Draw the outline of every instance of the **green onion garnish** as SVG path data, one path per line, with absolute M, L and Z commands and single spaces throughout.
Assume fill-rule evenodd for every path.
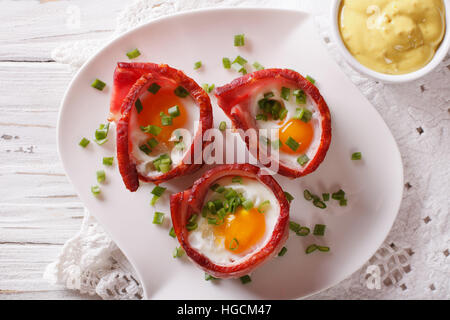
M 188 96 L 189 94 L 189 92 L 184 88 L 185 87 L 179 86 L 174 90 L 174 94 L 179 97 L 184 98 Z
M 278 256 L 281 257 L 285 255 L 287 251 L 287 248 L 285 247 L 283 247 L 279 253 Z
M 229 251 L 230 250 L 234 251 L 235 250 L 239 247 L 239 241 L 235 238 L 234 237 L 230 243 L 229 247 Z
M 289 226 L 290 230 L 295 231 L 293 232 L 297 232 L 299 231 L 301 227 L 300 224 L 297 223 L 293 221 L 289 221 Z
M 219 184 L 218 185 L 217 183 L 213 185 L 209 188 L 212 190 L 216 192 L 221 193 L 225 190 L 225 188 Z
M 185 253 L 184 249 L 182 247 L 178 247 L 174 249 L 173 254 L 173 258 L 178 258 L 182 257 Z
M 300 227 L 298 231 L 295 233 L 299 236 L 306 236 L 310 234 L 310 229 L 307 227 Z
M 245 44 L 245 35 L 243 34 L 239 34 L 234 36 L 234 46 L 238 47 L 240 46 L 244 46 Z
M 223 64 L 223 67 L 226 69 L 230 69 L 231 67 L 231 62 L 229 58 L 224 57 L 222 60 Z
M 271 205 L 269 204 L 271 204 L 269 200 L 267 200 L 263 201 L 258 207 L 258 211 L 261 213 L 264 213 L 266 208 L 268 208 L 266 207 Z
M 206 83 L 202 85 L 203 89 L 208 93 L 210 93 L 214 90 L 215 86 L 215 84 L 212 84 L 210 85 Z
M 330 250 L 330 248 L 326 246 L 317 246 L 317 249 L 322 252 L 329 252 Z
M 315 84 L 316 80 L 310 76 L 308 75 L 307 74 L 306 79 L 312 83 L 313 84 Z
M 161 122 L 162 126 L 171 126 L 173 123 L 173 118 L 171 116 L 167 115 L 163 112 L 160 112 L 160 114 Z
M 230 188 L 228 190 L 227 188 L 225 195 L 224 195 L 226 199 L 230 199 L 235 197 L 237 196 L 237 192 L 234 189 Z
M 225 121 L 221 121 L 223 122 L 220 122 L 219 126 L 219 130 L 221 131 L 225 131 L 227 128 L 227 123 Z
M 95 131 L 95 136 L 94 140 L 98 145 L 102 145 L 108 141 L 107 137 L 109 130 L 109 123 L 105 124 L 100 124 L 99 128 Z
M 235 183 L 243 184 L 242 183 L 242 177 L 238 176 L 236 176 L 232 178 L 232 182 Z
M 143 110 L 143 106 L 141 100 L 138 98 L 135 103 L 135 106 L 138 114 Z
M 307 247 L 305 252 L 307 253 L 305 254 L 309 254 L 313 252 L 318 249 L 317 245 L 313 244 Z
M 281 95 L 282 99 L 286 100 L 287 102 L 290 98 L 290 95 L 291 89 L 286 87 L 282 87 L 281 91 Z
M 176 117 L 180 116 L 180 112 L 179 107 L 180 106 L 176 105 L 168 109 L 168 112 L 171 117 Z
M 150 204 L 152 205 L 150 206 L 155 206 L 160 197 L 155 195 L 154 195 L 151 200 Z
M 312 112 L 310 110 L 306 109 L 304 109 L 304 111 L 303 115 L 301 119 L 303 122 L 307 123 L 311 120 L 312 116 Z
M 242 73 L 246 72 L 245 68 L 241 65 L 238 63 L 233 63 L 231 66 L 231 68 L 235 70 L 237 72 L 242 72 Z
M 248 275 L 244 275 L 246 276 L 240 277 L 240 280 L 243 285 L 244 284 L 250 283 L 252 281 L 250 276 Z
M 217 219 L 215 218 L 208 218 L 208 224 L 217 225 Z
M 298 120 L 302 120 L 305 110 L 304 108 L 296 108 L 296 111 L 293 117 L 293 118 Z
M 141 55 L 140 51 L 137 48 L 133 50 L 126 53 L 126 55 L 127 55 L 129 59 L 134 59 Z
M 361 160 L 362 158 L 362 153 L 360 152 L 356 152 L 352 154 L 351 159 L 354 160 Z
M 341 188 L 340 190 L 334 193 L 332 193 L 332 199 L 336 200 L 340 200 L 345 198 L 345 193 Z
M 156 170 L 161 172 L 164 173 L 168 172 L 170 169 L 172 162 L 169 155 L 165 154 L 163 154 L 153 161 L 153 164 Z
M 101 91 L 105 88 L 106 85 L 107 84 L 102 81 L 98 79 L 94 79 L 96 80 L 91 84 L 91 88 L 92 87 Z
M 249 62 L 246 59 L 239 55 L 238 55 L 233 62 L 233 63 L 237 63 L 242 66 L 244 66 Z
M 257 71 L 263 70 L 264 69 L 264 65 L 263 67 L 259 62 L 255 62 L 254 61 L 253 66 Z
M 194 66 L 194 70 L 196 70 L 202 67 L 202 62 L 200 61 L 196 61 L 198 62 L 195 62 Z
M 210 275 L 206 273 L 205 274 L 205 280 L 208 281 L 217 280 L 221 280 L 217 278 Z
M 161 88 L 161 86 L 156 83 L 152 83 L 147 90 L 151 93 L 154 94 L 156 94 Z
M 322 195 L 323 201 L 329 201 L 330 197 L 330 194 L 328 193 L 323 193 Z
M 100 170 L 96 172 L 97 181 L 100 183 L 104 182 L 106 178 L 106 174 L 104 170 Z
M 79 143 L 80 146 L 84 148 L 88 147 L 87 146 L 90 142 L 91 141 L 85 138 L 82 138 L 82 139 Z
M 252 201 L 250 200 L 245 200 L 242 204 L 243 207 L 247 210 L 248 210 L 252 209 L 254 205 Z
M 303 195 L 304 193 L 304 198 L 309 201 L 313 199 L 313 195 L 309 190 L 305 189 Z
M 325 231 L 326 227 L 326 225 L 320 224 L 316 224 L 314 228 L 313 234 L 317 236 L 324 236 Z
M 321 209 L 325 209 L 327 207 L 325 203 L 318 198 L 317 198 L 313 200 L 313 205 Z
M 347 206 L 347 199 L 343 199 L 339 200 L 339 205 L 342 206 Z
M 151 192 L 151 194 L 161 197 L 167 188 L 161 187 L 159 186 L 155 186 Z
M 164 215 L 165 217 L 164 213 L 158 212 L 156 212 L 154 213 L 153 224 L 162 224 L 164 220 Z
M 300 89 L 296 89 L 298 90 L 294 90 L 293 94 L 296 98 L 296 103 L 299 104 L 306 104 L 306 95 L 304 91 Z
M 176 235 L 173 227 L 171 227 L 169 234 L 171 237 L 176 238 Z
M 290 193 L 286 192 L 284 192 L 284 194 L 289 203 L 291 203 L 294 198 Z
M 103 162 L 103 165 L 107 166 L 111 166 L 113 165 L 114 157 L 103 157 L 102 164 Z
M 140 127 L 141 130 L 146 133 L 149 133 L 155 136 L 159 135 L 159 134 L 162 130 L 163 129 L 159 127 L 154 125 L 149 125 L 145 127 L 143 126 Z
M 284 108 L 280 111 L 279 115 L 279 119 L 281 120 L 284 120 L 288 113 L 288 110 L 285 108 Z
M 299 147 L 300 146 L 298 142 L 296 141 L 291 137 L 289 137 L 286 141 L 285 143 L 288 147 L 294 151 L 296 151 Z
M 139 145 L 139 149 L 143 152 L 148 155 L 150 154 L 152 150 L 150 149 L 148 145 L 141 145 L 140 147 Z
M 148 144 L 150 148 L 152 148 L 156 147 L 159 143 L 156 139 L 152 137 L 151 139 L 147 141 L 147 145 Z
M 267 121 L 268 119 L 267 115 L 263 114 L 257 114 L 255 118 L 257 121 L 261 120 L 263 121 Z
M 308 156 L 307 155 L 304 155 L 300 156 L 297 160 L 297 162 L 302 166 L 306 165 L 309 161 L 310 160 Z
M 94 196 L 98 196 L 101 192 L 101 190 L 99 186 L 97 185 L 95 185 L 91 187 L 91 191 Z
M 186 227 L 188 231 L 192 231 L 196 229 L 197 229 L 198 225 L 196 222 L 198 216 L 197 214 L 193 214 L 188 221 Z

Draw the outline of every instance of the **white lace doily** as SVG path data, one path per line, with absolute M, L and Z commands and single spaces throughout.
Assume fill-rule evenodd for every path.
M 389 126 L 400 148 L 405 170 L 405 190 L 402 205 L 397 219 L 385 243 L 363 268 L 336 286 L 311 297 L 311 299 L 450 299 L 450 239 L 449 235 L 450 155 L 450 56 L 432 73 L 424 78 L 408 84 L 386 85 L 366 78 L 349 67 L 343 60 L 330 38 L 328 17 L 317 15 L 316 20 L 319 31 L 330 51 L 346 74 L 376 108 Z M 92 295 L 96 294 L 105 299 L 141 299 L 143 292 L 131 266 L 125 257 L 93 218 L 86 212 L 80 232 L 66 243 L 58 260 L 48 266 L 44 276 L 51 281 L 64 284 L 68 288 Z M 160 16 L 191 9 L 216 6 L 262 6 L 296 8 L 314 13 L 321 12 L 320 7 L 327 6 L 328 2 L 315 0 L 285 1 L 266 0 L 262 1 L 234 0 L 137 0 L 118 16 L 116 35 Z M 97 41 L 79 41 L 62 45 L 53 52 L 53 57 L 57 62 L 69 64 L 76 70 L 104 43 Z

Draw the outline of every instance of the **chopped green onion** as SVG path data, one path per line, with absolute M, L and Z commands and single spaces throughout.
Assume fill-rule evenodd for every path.
M 294 151 L 296 151 L 299 147 L 299 143 L 296 141 L 291 137 L 289 137 L 286 141 L 285 143 L 288 147 Z
M 296 111 L 293 117 L 293 118 L 298 120 L 302 120 L 303 116 L 305 112 L 305 109 L 303 108 L 296 108 Z
M 252 281 L 250 276 L 248 275 L 244 275 L 246 276 L 240 277 L 240 280 L 243 285 L 244 284 L 250 283 Z
M 102 81 L 98 79 L 94 79 L 96 80 L 91 84 L 91 88 L 92 87 L 101 91 L 105 88 L 106 85 L 107 84 Z
M 254 205 L 252 201 L 250 200 L 245 200 L 242 204 L 243 207 L 247 210 L 248 210 L 252 209 Z
M 303 115 L 301 119 L 303 122 L 307 123 L 311 120 L 312 116 L 312 112 L 310 110 L 306 109 L 304 109 Z
M 279 140 L 273 141 L 272 142 L 272 146 L 274 149 L 278 149 L 283 145 L 281 141 L 282 140 L 277 139 Z
M 126 55 L 127 55 L 129 59 L 134 59 L 140 56 L 141 54 L 140 52 L 137 48 L 133 50 L 126 53 Z
M 182 257 L 185 253 L 184 249 L 182 247 L 178 247 L 174 249 L 173 254 L 173 258 L 178 258 Z
M 260 213 L 264 213 L 265 212 L 265 208 L 271 204 L 269 200 L 266 200 L 264 201 L 258 206 L 258 210 Z
M 305 252 L 307 253 L 305 254 L 309 254 L 313 252 L 318 249 L 317 245 L 313 244 L 307 247 Z
M 202 85 L 203 89 L 208 93 L 210 93 L 214 90 L 215 86 L 215 84 L 212 84 L 210 85 L 206 83 Z
M 296 98 L 296 103 L 299 104 L 306 104 L 306 95 L 304 91 L 300 89 L 296 89 L 298 90 L 294 90 L 293 94 Z
M 324 236 L 325 231 L 326 227 L 326 225 L 320 224 L 316 224 L 314 228 L 313 234 L 317 236 Z
M 100 170 L 96 172 L 97 181 L 100 183 L 105 181 L 106 178 L 106 174 L 104 170 Z
M 152 137 L 151 139 L 147 141 L 148 146 L 151 148 L 152 148 L 156 147 L 159 143 L 156 139 Z
M 347 199 L 343 199 L 339 200 L 339 205 L 342 206 L 347 206 Z
M 302 166 L 306 165 L 309 161 L 310 160 L 308 156 L 307 155 L 304 155 L 300 156 L 297 160 L 297 162 Z
M 230 69 L 231 67 L 231 62 L 229 58 L 224 57 L 222 60 L 223 64 L 223 67 L 226 69 Z
M 310 76 L 308 75 L 307 74 L 306 79 L 312 83 L 313 84 L 315 84 L 316 80 Z
M 172 163 L 171 159 L 170 159 L 169 155 L 165 154 L 163 154 L 153 161 L 153 164 L 156 170 L 164 173 L 168 172 L 170 170 L 170 166 Z
M 162 126 L 171 126 L 173 122 L 173 118 L 171 116 L 167 115 L 163 112 L 160 112 L 160 114 L 161 122 Z
M 232 178 L 232 182 L 235 183 L 243 184 L 242 183 L 242 177 L 238 176 L 236 176 Z
M 143 126 L 140 127 L 141 130 L 146 133 L 149 133 L 155 136 L 159 135 L 159 134 L 162 130 L 163 129 L 159 127 L 154 125 L 149 125 L 145 127 Z
M 169 234 L 171 237 L 176 238 L 176 235 L 173 227 L 171 227 Z
M 289 226 L 290 230 L 295 231 L 293 232 L 297 232 L 299 231 L 301 227 L 300 224 L 297 223 L 293 221 L 289 221 Z
M 234 189 L 230 188 L 226 190 L 225 197 L 226 199 L 230 199 L 235 197 L 237 196 L 237 192 Z
M 227 129 L 227 123 L 225 121 L 221 121 L 223 122 L 220 122 L 219 126 L 219 130 L 223 132 L 224 131 Z
M 322 195 L 323 201 L 329 201 L 330 197 L 330 194 L 328 193 L 323 193 Z
M 249 62 L 246 59 L 239 55 L 238 55 L 233 62 L 233 63 L 237 63 L 242 66 L 244 66 Z
M 239 247 L 239 241 L 235 238 L 234 237 L 230 243 L 229 247 L 229 251 L 230 250 L 234 251 L 235 250 Z M 236 245 L 233 245 L 234 244 Z
M 309 190 L 305 189 L 303 195 L 304 193 L 304 198 L 309 201 L 313 199 L 313 195 Z
M 244 46 L 245 44 L 245 35 L 243 34 L 238 34 L 234 36 L 234 46 L 238 47 L 240 46 Z
M 264 121 L 267 121 L 268 119 L 268 117 L 264 114 L 257 114 L 255 118 L 258 122 L 260 120 Z
M 103 165 L 107 166 L 111 166 L 113 165 L 114 157 L 103 157 Z
M 206 273 L 205 274 L 205 280 L 208 281 L 216 280 L 220 280 L 221 279 L 212 276 Z
M 151 150 L 148 145 L 142 145 L 138 147 L 140 148 L 139 149 L 143 152 L 148 155 L 151 153 Z
M 294 198 L 290 193 L 286 192 L 284 192 L 284 194 L 289 203 L 291 203 Z
M 168 109 L 168 112 L 171 117 L 176 117 L 180 116 L 180 110 L 178 105 L 176 105 Z
M 362 153 L 360 152 L 356 152 L 352 154 L 351 159 L 354 160 L 361 160 L 362 158 Z
M 253 66 L 257 71 L 263 70 L 264 69 L 264 65 L 263 67 L 259 62 L 255 62 L 254 61 Z
M 99 186 L 97 185 L 91 187 L 91 191 L 94 196 L 98 196 L 101 192 L 101 190 Z
M 238 63 L 233 63 L 231 66 L 231 68 L 235 70 L 237 72 L 242 72 L 242 73 L 246 72 L 246 70 L 243 66 Z
M 317 198 L 313 200 L 313 205 L 321 209 L 325 209 L 327 207 L 325 203 L 318 198 Z
M 85 138 L 82 138 L 82 139 L 79 143 L 80 146 L 84 148 L 86 148 L 90 142 L 91 141 Z
M 318 250 L 322 252 L 329 252 L 330 250 L 330 248 L 326 246 L 317 246 Z
M 143 110 L 143 106 L 141 100 L 138 98 L 135 103 L 135 106 L 138 114 Z
M 174 94 L 179 97 L 184 98 L 188 96 L 189 94 L 188 90 L 181 86 L 179 86 L 174 90 Z
M 108 141 L 107 137 L 109 132 L 109 123 L 105 124 L 100 124 L 99 128 L 95 131 L 95 136 L 94 140 L 98 145 L 102 145 Z
M 306 236 L 310 234 L 310 229 L 307 227 L 300 227 L 298 231 L 295 233 L 299 236 Z
M 195 62 L 194 66 L 194 70 L 196 70 L 202 67 L 202 62 L 200 61 L 196 61 L 198 62 Z
M 156 83 L 152 83 L 147 90 L 151 93 L 154 94 L 156 94 L 161 88 L 161 86 Z
M 170 164 L 160 164 L 159 167 L 159 171 L 163 173 L 165 173 L 169 172 L 171 167 Z
M 208 218 L 208 224 L 217 225 L 217 219 L 215 218 Z
M 156 212 L 154 213 L 153 224 L 162 224 L 164 220 L 164 215 L 165 217 L 164 213 L 158 212 Z
M 290 95 L 291 89 L 286 87 L 282 87 L 281 91 L 281 95 L 282 99 L 287 100 L 285 101 L 289 101 L 290 97 Z
M 279 257 L 281 257 L 285 255 L 287 251 L 287 248 L 285 247 L 284 246 L 278 254 Z
M 154 195 L 151 200 L 151 206 L 155 206 L 157 201 L 158 201 L 160 197 L 155 195 Z
M 334 193 L 332 193 L 332 199 L 336 200 L 340 200 L 345 198 L 345 193 L 341 188 L 340 190 Z
M 216 192 L 221 193 L 225 190 L 225 188 L 221 186 L 222 185 L 215 183 L 217 184 L 212 185 L 210 188 L 211 190 Z M 219 189 L 220 191 L 220 192 L 218 191 Z
M 162 187 L 158 186 L 155 186 L 151 192 L 151 194 L 161 197 L 166 190 L 167 188 Z
M 186 227 L 188 231 L 192 231 L 196 229 L 197 229 L 198 225 L 196 222 L 193 222 L 188 224 L 187 223 Z
M 279 118 L 280 120 L 284 120 L 286 117 L 288 113 L 288 110 L 285 108 L 284 108 L 280 111 L 279 116 Z

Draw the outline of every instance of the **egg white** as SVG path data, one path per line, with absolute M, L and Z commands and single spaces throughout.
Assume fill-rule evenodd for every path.
M 153 161 L 163 154 L 169 154 L 172 161 L 172 168 L 173 168 L 180 164 L 185 155 L 189 150 L 193 138 L 198 128 L 200 115 L 199 108 L 190 95 L 183 99 L 184 111 L 186 114 L 186 122 L 182 131 L 183 141 L 185 145 L 185 150 L 179 150 L 172 147 L 168 144 L 160 142 L 148 155 L 139 149 L 139 146 L 143 145 L 150 139 L 148 135 L 141 130 L 138 124 L 138 113 L 134 107 L 130 117 L 129 138 L 132 142 L 133 147 L 131 153 L 136 162 L 137 171 L 143 175 L 149 177 L 161 175 L 161 173 L 154 169 Z M 145 95 L 150 94 L 145 92 L 141 97 L 141 99 L 145 99 Z M 154 125 L 162 127 L 161 123 L 151 123 Z M 158 136 L 154 137 L 158 140 Z
M 200 216 L 197 222 L 199 227 L 195 230 L 190 232 L 189 237 L 189 242 L 192 247 L 210 259 L 214 263 L 221 265 L 227 265 L 236 263 L 255 252 L 264 247 L 271 237 L 278 219 L 280 212 L 280 206 L 275 196 L 271 190 L 263 184 L 253 179 L 242 177 L 242 184 L 238 183 L 233 183 L 231 177 L 225 177 L 214 182 L 226 188 L 231 188 L 243 194 L 245 198 L 252 201 L 256 208 L 264 201 L 269 200 L 270 204 L 264 212 L 266 226 L 263 238 L 252 248 L 245 252 L 238 254 L 233 253 L 226 249 L 223 242 L 217 247 L 214 231 L 214 226 L 208 223 L 207 219 Z M 209 201 L 221 198 L 219 194 L 211 190 L 209 190 L 205 198 L 205 204 Z
M 286 121 L 294 117 L 297 108 L 305 108 L 312 112 L 312 117 L 310 123 L 312 124 L 314 131 L 313 139 L 309 147 L 305 153 L 309 159 L 313 159 L 320 145 L 321 133 L 322 133 L 320 119 L 320 114 L 312 100 L 307 96 L 306 103 L 300 105 L 296 103 L 296 97 L 292 94 L 294 90 L 297 90 L 298 88 L 286 86 L 291 90 L 290 99 L 287 101 L 281 98 L 281 86 L 270 85 L 259 89 L 252 97 L 249 104 L 252 118 L 255 119 L 258 114 L 262 113 L 262 110 L 259 108 L 258 101 L 264 98 L 264 94 L 268 92 L 274 92 L 274 97 L 270 99 L 274 99 L 282 103 L 288 112 L 286 117 L 282 124 L 277 124 L 281 121 L 268 119 L 268 121 L 258 120 L 254 120 L 256 124 L 256 129 L 266 129 L 261 131 L 261 135 L 266 137 L 275 142 L 278 138 L 278 131 Z M 290 167 L 301 168 L 301 166 L 297 161 L 299 155 L 288 154 L 279 149 L 279 160 Z M 269 129 L 278 129 L 273 132 Z

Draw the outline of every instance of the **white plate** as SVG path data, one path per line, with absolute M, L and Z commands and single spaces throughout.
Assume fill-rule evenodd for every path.
M 386 237 L 394 221 L 400 205 L 403 187 L 403 172 L 400 154 L 391 133 L 377 112 L 345 76 L 328 54 L 316 33 L 311 17 L 303 12 L 271 9 L 217 9 L 182 13 L 146 24 L 123 35 L 105 47 L 82 68 L 72 82 L 63 101 L 58 126 L 58 143 L 60 155 L 67 173 L 88 210 L 94 214 L 136 268 L 147 298 L 158 299 L 283 299 L 304 297 L 336 284 L 360 268 L 374 253 Z M 128 61 L 125 52 L 138 47 L 143 55 L 134 61 L 148 61 L 168 64 L 184 71 L 201 84 L 206 82 L 223 85 L 239 75 L 223 68 L 221 61 L 224 56 L 232 58 L 239 54 L 251 62 L 258 61 L 267 67 L 286 67 L 314 77 L 331 110 L 333 126 L 333 137 L 331 147 L 325 160 L 316 172 L 302 179 L 292 180 L 275 176 L 283 188 L 295 196 L 291 209 L 291 219 L 312 228 L 317 223 L 327 224 L 326 237 L 299 237 L 292 234 L 287 243 L 288 253 L 283 257 L 274 259 L 252 273 L 253 282 L 244 286 L 238 280 L 204 281 L 204 274 L 186 258 L 173 259 L 171 254 L 178 242 L 169 236 L 169 194 L 190 186 L 200 173 L 164 184 L 169 190 L 158 202 L 156 210 L 167 213 L 165 226 L 152 225 L 154 208 L 150 207 L 152 185 L 143 183 L 136 193 L 130 193 L 125 189 L 116 164 L 111 168 L 106 168 L 108 182 L 102 186 L 102 196 L 99 200 L 91 195 L 90 186 L 96 184 L 95 171 L 103 167 L 101 161 L 103 156 L 115 156 L 115 133 L 111 130 L 108 143 L 101 147 L 92 142 L 85 150 L 77 145 L 82 137 L 92 138 L 94 131 L 108 116 L 110 89 L 114 69 L 117 61 Z M 315 193 L 338 191 L 340 186 L 348 193 L 348 207 L 340 207 L 330 200 L 327 210 L 320 210 L 304 199 L 302 193 L 306 187 Z M 311 242 L 331 246 L 331 253 L 315 252 L 306 256 L 305 249 Z M 239 33 L 246 34 L 246 47 L 240 48 L 233 47 L 233 36 Z M 107 89 L 101 92 L 89 86 L 96 77 L 109 83 Z M 212 100 L 216 125 L 226 117 Z M 353 151 L 362 151 L 363 161 L 351 161 L 350 157 Z M 193 63 L 202 59 L 204 66 L 200 71 L 193 71 Z

